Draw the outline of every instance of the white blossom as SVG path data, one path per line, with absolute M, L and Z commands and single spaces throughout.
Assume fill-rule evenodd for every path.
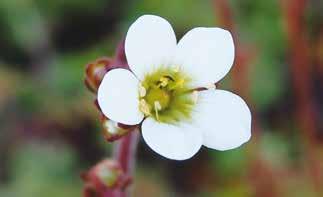
M 209 148 L 220 150 L 227 150 L 236 148 L 249 140 L 251 136 L 251 113 L 245 102 L 238 96 L 228 91 L 217 89 L 214 84 L 220 80 L 229 72 L 234 60 L 234 45 L 231 33 L 220 28 L 197 27 L 191 30 L 177 43 L 175 33 L 168 21 L 160 17 L 152 15 L 144 15 L 137 19 L 129 28 L 125 42 L 125 53 L 131 71 L 124 69 L 115 69 L 108 72 L 105 76 L 98 90 L 98 103 L 105 116 L 112 120 L 123 124 L 132 125 L 140 124 L 143 137 L 150 148 L 159 154 L 169 159 L 182 160 L 192 157 L 203 145 Z M 200 90 L 202 86 L 207 90 Z

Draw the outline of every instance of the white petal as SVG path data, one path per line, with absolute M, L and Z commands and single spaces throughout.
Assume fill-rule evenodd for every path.
M 176 37 L 174 32 L 169 22 L 162 18 L 158 16 L 150 15 L 145 15 L 138 18 L 130 27 L 127 33 L 125 43 L 125 51 L 128 63 L 132 71 L 136 74 L 139 79 L 142 79 L 143 75 L 147 72 L 154 67 L 167 64 L 176 47 Z
M 220 28 L 207 28 L 199 27 L 191 30 L 182 38 L 178 44 L 175 55 L 174 59 L 174 63 L 179 65 L 185 70 L 193 76 L 193 80 L 195 80 L 194 85 L 206 87 L 205 86 L 218 81 L 224 77 L 229 71 L 232 66 L 234 59 L 234 45 L 233 40 L 231 34 L 227 31 Z
M 143 114 L 139 111 L 139 107 L 138 90 L 139 82 L 135 76 L 129 71 L 124 69 L 115 69 L 108 72 L 104 77 L 102 81 L 98 90 L 98 103 L 101 109 L 105 116 L 114 121 L 125 124 L 129 125 L 133 125 L 137 124 L 141 122 L 143 118 Z
M 230 92 L 222 90 L 209 90 L 200 92 L 198 103 L 196 109 L 196 113 L 195 117 L 203 133 L 203 144 L 207 147 L 219 150 L 227 150 L 232 149 L 238 147 L 249 140 L 251 136 L 251 113 L 248 107 L 242 98 Z
M 190 125 L 185 124 L 177 125 L 173 125 L 162 123 L 157 122 L 151 118 L 149 118 L 143 121 L 142 128 L 142 134 L 145 141 L 152 150 L 165 157 L 170 159 L 179 160 L 184 160 L 190 158 L 197 153 L 200 148 L 202 144 L 202 133 L 197 130 Z

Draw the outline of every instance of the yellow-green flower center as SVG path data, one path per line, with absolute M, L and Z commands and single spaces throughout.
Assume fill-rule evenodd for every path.
M 144 79 L 141 83 L 139 89 L 140 100 L 139 109 L 147 116 L 152 116 L 155 120 L 166 123 L 175 123 L 182 120 L 189 120 L 193 108 L 196 101 L 194 92 L 191 86 L 191 79 L 182 71 L 177 67 L 165 67 L 161 66 L 161 67 L 157 69 L 152 72 L 145 75 Z

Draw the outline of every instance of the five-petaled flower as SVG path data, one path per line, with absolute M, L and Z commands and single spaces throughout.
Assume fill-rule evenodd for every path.
M 125 53 L 131 71 L 124 69 L 113 69 L 105 75 L 98 91 L 98 103 L 105 116 L 114 121 L 128 125 L 140 125 L 144 140 L 155 152 L 169 159 L 182 160 L 192 157 L 203 145 L 209 148 L 220 150 L 228 150 L 238 147 L 249 140 L 251 136 L 251 113 L 245 102 L 238 96 L 230 92 L 216 89 L 215 84 L 227 74 L 232 66 L 234 59 L 234 46 L 231 34 L 227 31 L 220 28 L 211 28 L 199 27 L 191 30 L 177 43 L 175 34 L 170 24 L 163 18 L 152 15 L 143 15 L 132 24 L 127 33 L 125 43 Z

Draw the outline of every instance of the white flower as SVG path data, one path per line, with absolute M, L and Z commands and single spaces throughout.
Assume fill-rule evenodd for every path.
M 106 74 L 98 90 L 98 103 L 103 113 L 111 120 L 129 125 L 141 124 L 141 129 L 144 140 L 155 152 L 170 159 L 183 160 L 192 157 L 203 145 L 209 148 L 220 150 L 228 150 L 238 147 L 249 140 L 251 136 L 251 113 L 245 102 L 238 96 L 228 91 L 216 89 L 214 84 L 224 77 L 229 72 L 234 60 L 234 46 L 231 34 L 227 31 L 220 28 L 209 28 L 199 27 L 191 30 L 177 43 L 175 34 L 170 24 L 163 18 L 151 15 L 143 15 L 132 24 L 127 33 L 125 44 L 126 57 L 131 71 L 123 69 L 114 69 Z M 207 90 L 201 90 L 201 86 L 207 88 Z

